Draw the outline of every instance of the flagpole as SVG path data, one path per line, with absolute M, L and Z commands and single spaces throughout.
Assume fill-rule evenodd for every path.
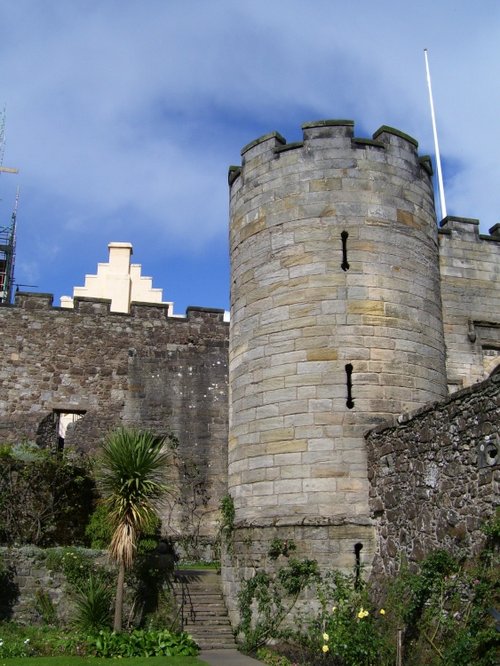
M 431 112 L 432 125 L 435 148 L 439 194 L 442 219 L 446 218 L 447 214 L 444 190 L 441 163 L 437 132 L 433 99 L 429 66 L 428 61 L 427 49 L 424 49 L 424 53 L 426 68 L 427 82 L 428 86 Z

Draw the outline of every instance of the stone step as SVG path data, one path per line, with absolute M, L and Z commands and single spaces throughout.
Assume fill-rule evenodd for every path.
M 227 611 L 222 612 L 218 613 L 212 612 L 207 612 L 201 611 L 197 609 L 192 611 L 188 609 L 184 608 L 182 614 L 186 621 L 191 620 L 198 622 L 203 621 L 210 622 L 214 622 L 217 618 L 221 623 L 225 623 L 229 622 Z
M 230 626 L 228 617 L 222 617 L 213 615 L 211 616 L 204 616 L 185 614 L 183 618 L 183 625 L 189 624 L 194 626 L 215 625 L 223 627 L 226 626 Z
M 181 593 L 187 593 L 201 595 L 221 595 L 220 583 L 218 586 L 214 585 L 209 587 L 198 588 L 187 585 L 181 586 L 177 585 L 173 587 Z
M 236 650 L 236 644 L 233 639 L 233 641 L 226 641 L 212 640 L 206 639 L 208 640 L 202 640 L 196 641 L 202 650 Z
M 183 604 L 186 606 L 194 606 L 208 608 L 225 608 L 225 604 L 222 599 L 216 600 L 208 600 L 203 598 L 189 597 L 178 597 L 178 599 L 182 599 Z
M 186 624 L 201 626 L 208 624 L 213 625 L 225 626 L 225 625 L 229 626 L 230 624 L 228 616 L 223 617 L 215 615 L 184 614 L 183 619 L 183 623 Z
M 236 646 L 232 629 L 222 594 L 220 576 L 212 571 L 190 572 L 177 572 L 174 590 L 178 600 L 182 605 L 183 629 L 189 633 L 199 645 L 201 649 L 235 649 Z
M 212 590 L 221 591 L 221 580 L 220 576 L 214 576 L 213 578 L 197 580 L 191 580 L 177 576 L 174 578 L 174 587 L 178 589 L 187 588 L 195 590 L 205 590 L 209 591 Z
M 215 636 L 218 638 L 230 636 L 233 637 L 233 629 L 229 626 L 225 627 L 219 624 L 213 625 L 202 626 L 198 624 L 188 624 L 190 623 L 184 625 L 183 629 L 189 633 L 187 634 L 192 634 L 193 632 L 198 636 Z
M 199 594 L 187 593 L 178 596 L 188 602 L 194 600 L 200 603 L 218 603 L 223 604 L 223 599 L 221 595 L 213 594 Z
M 178 597 L 179 602 L 183 604 L 184 608 L 194 608 L 194 607 L 211 611 L 221 611 L 226 608 L 225 604 L 221 601 L 215 602 L 209 602 L 199 601 L 195 599 L 179 599 Z

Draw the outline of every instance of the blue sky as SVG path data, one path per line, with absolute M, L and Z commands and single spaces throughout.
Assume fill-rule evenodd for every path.
M 17 185 L 21 188 L 15 281 L 55 294 L 55 304 L 106 259 L 109 241 L 130 241 L 134 247 L 134 258 L 180 314 L 189 305 L 228 308 L 229 286 L 227 248 L 228 202 L 227 167 L 240 162 L 240 148 L 260 135 L 276 129 L 290 141 L 301 139 L 301 123 L 322 118 L 353 118 L 357 136 L 370 136 L 382 124 L 394 126 L 418 139 L 421 153 L 434 153 L 423 51 L 429 49 L 432 79 L 449 214 L 479 218 L 483 233 L 500 220 L 500 85 L 500 3 L 496 0 L 420 0 L 416 2 L 385 0 L 174 0 L 0 0 L 0 107 L 6 106 L 6 141 L 3 165 L 19 167 L 19 176 L 0 174 L 0 224 L 8 223 Z

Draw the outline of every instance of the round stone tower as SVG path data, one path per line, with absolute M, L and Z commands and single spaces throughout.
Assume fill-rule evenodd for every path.
M 234 551 L 240 567 L 265 566 L 266 544 L 276 537 L 294 539 L 298 555 L 312 556 L 329 566 L 349 567 L 372 561 L 373 535 L 368 507 L 369 484 L 364 439 L 366 430 L 447 395 L 436 226 L 430 160 L 418 157 L 416 140 L 384 125 L 369 139 L 353 138 L 353 121 L 328 120 L 303 124 L 303 142 L 288 144 L 277 132 L 263 136 L 242 149 L 243 166 L 230 168 L 231 209 L 230 238 L 231 270 L 229 488 L 236 510 Z

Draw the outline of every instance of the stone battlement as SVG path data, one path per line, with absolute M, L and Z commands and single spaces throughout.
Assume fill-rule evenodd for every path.
M 228 178 L 231 187 L 244 168 L 251 170 L 263 162 L 275 159 L 291 151 L 300 150 L 305 156 L 310 157 L 311 153 L 317 151 L 342 151 L 345 158 L 346 151 L 353 151 L 354 156 L 358 150 L 372 150 L 385 152 L 386 158 L 393 157 L 414 162 L 415 166 L 421 166 L 432 176 L 432 168 L 429 156 L 418 157 L 418 143 L 414 138 L 399 130 L 388 126 L 381 126 L 370 138 L 354 137 L 354 122 L 350 120 L 319 120 L 302 124 L 303 141 L 295 142 L 288 144 L 286 140 L 280 133 L 275 131 L 264 135 L 245 145 L 241 151 L 242 159 L 242 166 L 230 166 Z M 357 166 L 350 163 L 350 167 Z
M 489 234 L 481 234 L 479 230 L 480 221 L 475 218 L 469 218 L 453 216 L 448 216 L 440 222 L 439 234 L 452 236 L 453 235 L 460 238 L 467 236 L 469 241 L 472 238 L 477 241 L 484 240 L 500 243 L 500 224 L 496 224 L 489 229 Z
M 76 313 L 92 314 L 117 318 L 125 318 L 164 319 L 178 323 L 204 320 L 224 323 L 224 309 L 188 306 L 185 316 L 171 314 L 170 303 L 152 303 L 132 302 L 130 313 L 110 311 L 111 299 L 84 297 L 74 297 L 74 307 L 70 308 L 53 306 L 54 295 L 50 293 L 24 292 L 18 292 L 15 296 L 15 305 L 0 303 L 0 309 L 16 309 L 32 311 L 50 310 L 64 314 L 71 318 Z

